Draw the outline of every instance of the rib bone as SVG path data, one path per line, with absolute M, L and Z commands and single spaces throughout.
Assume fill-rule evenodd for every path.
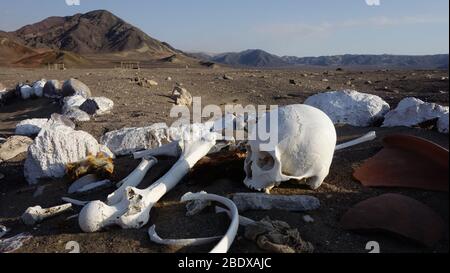
M 232 221 L 228 230 L 223 237 L 219 236 L 209 237 L 204 238 L 184 239 L 161 239 L 156 232 L 154 224 L 148 231 L 151 241 L 157 243 L 166 245 L 187 246 L 201 245 L 209 243 L 222 238 L 216 246 L 209 253 L 226 253 L 230 247 L 237 233 L 238 228 L 239 224 L 239 216 L 238 211 L 236 207 L 233 202 L 229 199 L 224 197 L 204 192 L 199 193 L 187 193 L 181 197 L 181 201 L 184 202 L 197 200 L 214 201 L 219 202 L 227 206 L 229 210 L 225 210 L 228 214 Z
M 341 144 L 337 145 L 335 149 L 335 151 L 338 151 L 344 149 L 361 144 L 365 142 L 371 141 L 375 139 L 376 139 L 376 132 L 374 131 L 372 131 L 363 136 L 354 140 Z

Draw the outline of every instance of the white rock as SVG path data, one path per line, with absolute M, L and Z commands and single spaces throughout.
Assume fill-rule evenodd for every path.
M 445 114 L 440 117 L 437 124 L 438 128 L 438 131 L 442 133 L 449 134 L 449 113 L 448 110 Z
M 72 78 L 70 79 L 65 81 L 62 86 L 62 92 L 63 96 L 67 96 L 80 95 L 86 98 L 92 97 L 91 96 L 91 92 L 88 86 L 79 80 Z
M 32 87 L 28 85 L 22 85 L 20 88 L 20 90 L 21 98 L 26 100 L 27 99 L 28 99 L 33 95 L 34 91 Z
M 163 123 L 157 123 L 147 127 L 135 128 L 125 128 L 107 133 L 102 137 L 100 142 L 107 147 L 116 155 L 128 155 L 137 151 L 150 149 L 158 147 L 166 143 L 170 142 L 167 125 Z
M 95 98 L 90 98 L 95 101 L 98 107 L 98 110 L 96 111 L 96 115 L 102 115 L 110 113 L 114 106 L 114 102 L 112 100 L 105 97 L 93 97 Z
M 30 119 L 24 120 L 20 122 L 16 125 L 15 134 L 17 135 L 28 136 L 32 136 L 38 134 L 41 130 L 47 123 L 48 119 L 44 118 L 41 118 L 37 119 Z
M 46 80 L 44 79 L 37 81 L 33 84 L 33 94 L 38 97 L 43 97 L 44 92 L 43 92 L 45 84 L 46 84 Z
M 193 97 L 192 96 L 187 90 L 187 89 L 177 86 L 175 86 L 172 92 L 172 97 L 175 101 L 176 105 L 180 105 L 191 106 L 193 101 Z
M 445 107 L 434 103 L 426 103 L 419 99 L 410 97 L 404 99 L 398 104 L 397 108 L 393 110 L 386 114 L 384 122 L 382 126 L 385 127 L 389 127 L 404 126 L 408 127 L 415 126 L 423 122 L 431 120 L 438 118 L 438 128 L 440 132 L 444 133 L 448 133 L 448 123 L 449 107 Z
M 86 100 L 87 99 L 82 96 L 78 95 L 74 95 L 74 96 L 65 97 L 63 100 L 63 113 L 72 108 L 76 107 L 80 107 Z
M 313 218 L 309 215 L 305 215 L 302 217 L 304 222 L 308 223 L 312 223 L 314 222 L 314 218 Z
M 369 126 L 375 121 L 381 118 L 388 112 L 390 108 L 389 104 L 379 97 L 374 95 L 362 93 L 352 90 L 345 90 L 341 91 L 335 91 L 317 94 L 308 98 L 305 102 L 305 104 L 318 108 L 327 114 L 335 124 L 348 124 L 354 126 L 364 127 Z
M 99 144 L 95 138 L 86 132 L 82 131 L 77 131 L 67 126 L 59 124 L 52 124 L 54 125 L 44 127 L 29 148 L 27 157 L 24 168 L 24 175 L 29 184 L 36 184 L 42 178 L 59 178 L 65 176 L 65 164 L 72 162 L 77 162 L 87 157 L 88 153 L 95 154 L 102 151 L 110 156 L 113 156 L 109 149 Z
M 274 209 L 290 211 L 306 211 L 318 209 L 320 206 L 320 201 L 316 197 L 304 195 L 272 195 L 261 193 L 235 193 L 232 198 L 233 201 L 239 210 L 239 211 L 254 210 L 270 210 Z
M 90 121 L 90 115 L 85 112 L 81 110 L 77 107 L 72 107 L 74 108 L 67 109 L 63 112 L 65 117 L 77 122 L 85 122 Z

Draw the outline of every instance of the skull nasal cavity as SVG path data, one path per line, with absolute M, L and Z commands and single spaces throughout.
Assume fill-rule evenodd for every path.
M 264 170 L 270 170 L 274 167 L 275 163 L 274 159 L 273 159 L 272 155 L 267 152 L 260 152 L 258 156 L 258 159 L 256 163 L 257 163 L 258 167 Z

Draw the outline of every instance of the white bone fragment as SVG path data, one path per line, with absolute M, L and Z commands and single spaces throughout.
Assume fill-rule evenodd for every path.
M 187 213 L 186 211 L 186 216 L 192 216 L 197 214 L 203 210 L 207 207 L 211 205 L 211 202 L 208 200 L 202 199 L 200 200 L 192 200 L 194 201 L 187 202 L 186 207 Z M 201 193 L 205 193 L 207 192 L 202 191 Z
M 71 204 L 77 206 L 84 206 L 90 202 L 91 201 L 82 201 L 74 199 L 67 197 L 62 197 L 62 199 L 63 201 Z
M 71 194 L 76 192 L 87 185 L 88 185 L 97 181 L 99 180 L 95 174 L 88 174 L 80 178 L 71 184 L 68 190 L 68 193 Z
M 147 173 L 150 168 L 157 164 L 158 160 L 152 156 L 148 156 L 143 158 L 140 164 L 136 167 L 136 169 L 125 178 L 115 185 L 119 188 L 123 186 L 127 187 L 128 186 L 136 187 L 140 183 Z
M 138 166 L 133 172 L 117 184 L 115 185 L 119 188 L 107 197 L 107 204 L 112 205 L 119 203 L 125 195 L 127 187 L 137 187 L 141 182 L 147 173 L 150 168 L 157 164 L 157 159 L 153 157 L 147 157 L 142 159 L 141 163 Z
M 184 239 L 163 239 L 157 234 L 155 229 L 156 229 L 155 225 L 154 225 L 149 228 L 148 233 L 151 241 L 158 244 L 174 246 L 186 247 L 187 246 L 195 246 L 207 244 L 218 240 L 222 238 L 222 236 L 218 236 L 202 238 Z
M 1 238 L 9 232 L 9 230 L 6 226 L 0 225 L 0 238 Z
M 150 156 L 155 157 L 160 156 L 179 157 L 181 153 L 181 149 L 177 141 L 166 144 L 159 147 L 147 150 L 135 152 L 133 154 L 134 159 L 140 159 L 144 157 L 148 157 Z
M 244 227 L 255 223 L 255 221 L 249 218 L 239 215 L 239 225 L 244 226 Z M 215 208 L 215 212 L 218 213 L 227 213 L 230 218 L 231 216 L 231 215 L 230 211 L 224 208 L 217 206 Z
M 219 202 L 226 206 L 230 210 L 230 214 L 231 222 L 229 227 L 226 233 L 216 246 L 209 253 L 226 253 L 229 249 L 236 236 L 239 225 L 239 215 L 238 210 L 235 204 L 230 199 L 220 196 L 212 194 L 202 193 L 187 193 L 181 197 L 181 201 L 184 202 L 195 200 L 207 200 Z
M 78 193 L 82 193 L 91 191 L 98 188 L 106 186 L 112 184 L 110 180 L 106 179 L 106 180 L 99 181 L 92 183 L 89 184 L 84 186 L 76 191 Z
M 371 141 L 376 139 L 376 133 L 375 131 L 371 131 L 363 136 L 354 140 L 341 144 L 337 145 L 335 149 L 336 151 L 344 149 L 361 144 L 365 142 Z
M 140 228 L 148 222 L 150 210 L 156 202 L 170 190 L 178 184 L 178 183 L 200 159 L 204 157 L 216 142 L 218 135 L 210 132 L 199 135 L 199 131 L 194 131 L 190 134 L 195 137 L 191 139 L 183 138 L 183 152 L 179 159 L 169 171 L 157 181 L 147 188 L 142 190 L 132 187 L 126 187 L 124 196 L 116 198 L 121 201 L 115 204 L 110 203 L 106 204 L 98 200 L 89 203 L 81 210 L 79 218 L 79 224 L 81 229 L 86 232 L 95 232 L 107 226 L 114 225 L 118 225 L 124 228 Z M 187 130 L 194 130 L 203 129 L 201 125 L 188 127 Z
M 233 195 L 232 200 L 236 205 L 239 211 L 254 210 L 267 210 L 276 209 L 290 211 L 305 211 L 314 210 L 320 207 L 320 201 L 316 197 L 304 195 L 272 195 L 261 193 L 237 193 Z
M 76 214 L 72 215 L 66 218 L 65 220 L 68 221 L 75 218 L 78 218 L 79 214 Z
M 72 207 L 72 204 L 68 203 L 69 204 L 64 204 L 62 205 L 44 209 L 40 206 L 31 207 L 27 209 L 21 217 L 22 221 L 27 225 L 31 226 L 44 220 L 47 218 L 51 217 L 56 216 L 66 211 Z

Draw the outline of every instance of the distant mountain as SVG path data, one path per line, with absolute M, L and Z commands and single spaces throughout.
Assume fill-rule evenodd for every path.
M 444 69 L 449 67 L 449 54 L 429 55 L 420 56 L 402 55 L 352 55 L 348 54 L 346 55 L 327 56 L 315 57 L 302 57 L 304 58 L 289 56 L 280 57 L 288 64 L 295 66 L 336 66 L 334 67 L 343 66 L 352 66 L 356 67 L 360 66 L 379 67 L 406 68 L 439 68 Z
M 226 53 L 215 55 L 211 55 L 204 53 L 189 53 L 195 57 L 204 60 L 235 66 L 262 67 L 298 67 L 303 66 L 338 67 L 362 67 L 385 68 L 431 69 L 447 69 L 449 66 L 449 54 L 444 54 L 419 56 L 397 55 L 341 55 L 313 57 L 304 57 L 286 56 L 280 57 L 266 52 L 262 50 L 246 50 L 246 51 L 235 53 Z
M 16 31 L 9 33 L 28 46 L 34 48 L 48 48 L 56 50 L 68 51 L 80 54 L 95 54 L 125 52 L 131 51 L 146 54 L 155 55 L 159 57 L 165 57 L 178 53 L 172 47 L 149 36 L 139 29 L 126 22 L 113 14 L 105 10 L 97 10 L 82 14 L 76 14 L 72 16 L 62 17 L 50 17 L 40 22 L 22 27 Z
M 215 55 L 208 59 L 210 61 L 235 66 L 263 67 L 281 67 L 289 65 L 281 58 L 277 56 L 258 49 L 253 50 L 248 50 L 237 53 L 226 53 Z

